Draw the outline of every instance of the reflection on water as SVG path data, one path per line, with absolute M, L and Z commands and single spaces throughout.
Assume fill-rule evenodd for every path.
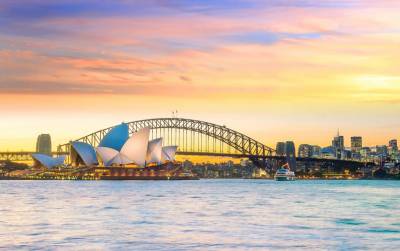
M 17 181 L 0 181 L 0 248 L 94 250 L 92 249 L 135 250 L 200 250 L 286 249 L 290 248 L 299 249 L 400 249 L 400 182 L 392 181 L 310 181 L 278 182 L 267 180 L 201 180 L 197 181 Z

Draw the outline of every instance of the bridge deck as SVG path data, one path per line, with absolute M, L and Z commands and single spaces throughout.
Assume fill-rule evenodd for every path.
M 225 153 L 203 152 L 196 152 L 178 151 L 176 155 L 193 156 L 202 156 L 219 157 L 242 158 L 264 159 L 271 160 L 278 160 L 285 161 L 287 157 L 283 156 L 270 155 L 270 156 L 253 155 L 238 153 Z M 23 161 L 31 161 L 32 159 L 31 155 L 37 152 L 25 151 L 27 152 L 0 152 L 0 160 Z M 353 160 L 343 160 L 323 158 L 307 158 L 297 157 L 296 159 L 297 161 L 320 162 L 339 162 L 345 164 L 369 164 L 367 165 L 374 164 L 371 162 L 365 162 Z M 52 152 L 52 155 L 56 156 L 57 155 L 69 155 L 69 152 Z

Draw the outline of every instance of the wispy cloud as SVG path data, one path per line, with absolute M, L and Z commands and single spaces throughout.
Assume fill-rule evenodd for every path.
M 395 7 L 400 5 L 395 1 L 353 1 L 267 1 L 233 1 L 93 1 L 47 1 L 29 0 L 18 2 L 6 0 L 0 4 L 0 12 L 5 25 L 0 26 L 0 83 L 2 92 L 25 93 L 78 93 L 87 94 L 99 92 L 117 94 L 129 93 L 133 95 L 156 95 L 169 92 L 172 86 L 181 93 L 188 92 L 187 96 L 194 95 L 193 88 L 211 91 L 200 91 L 196 94 L 231 93 L 241 89 L 268 94 L 272 90 L 282 96 L 295 97 L 301 83 L 302 94 L 296 97 L 328 97 L 333 89 L 345 90 L 347 86 L 357 88 L 358 84 L 354 82 L 354 76 L 369 74 L 393 75 L 395 58 L 398 54 L 395 40 L 399 39 L 398 24 L 400 20 Z M 29 85 L 38 87 L 29 89 Z
M 22 133 L 28 135 L 23 144 L 31 144 L 36 134 L 53 125 L 62 143 L 79 136 L 82 128 L 88 133 L 102 125 L 107 126 L 119 121 L 166 114 L 175 109 L 205 120 L 225 121 L 230 120 L 235 127 L 243 128 L 260 140 L 271 145 L 290 136 L 298 143 L 316 143 L 326 144 L 330 134 L 335 132 L 337 127 L 347 129 L 348 133 L 361 134 L 376 144 L 398 134 L 400 99 L 399 78 L 400 2 L 393 0 L 269 0 L 134 0 L 1 0 L 0 5 L 0 108 L 2 116 L 8 116 L 7 123 L 0 123 L 0 138 L 7 138 L 6 142 L 11 142 Z M 321 138 L 321 132 L 328 134 Z

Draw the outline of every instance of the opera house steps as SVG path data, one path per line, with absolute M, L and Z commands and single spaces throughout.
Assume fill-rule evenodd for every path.
M 189 172 L 185 172 L 180 165 L 171 163 L 167 163 L 162 165 L 152 166 L 144 168 L 136 168 L 114 167 L 109 167 L 96 170 L 102 172 L 99 179 L 106 180 L 198 180 L 198 177 Z

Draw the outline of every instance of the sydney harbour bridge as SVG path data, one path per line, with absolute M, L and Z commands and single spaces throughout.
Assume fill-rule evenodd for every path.
M 130 134 L 146 127 L 150 128 L 150 139 L 162 137 L 165 145 L 178 145 L 178 155 L 235 157 L 239 157 L 248 158 L 258 164 L 262 163 L 266 165 L 268 158 L 274 156 L 275 150 L 241 133 L 223 126 L 203 121 L 190 119 L 178 118 L 156 118 L 154 119 L 140 120 L 127 123 L 128 125 Z M 99 144 L 102 139 L 113 127 L 109 127 L 98 131 L 75 140 L 87 143 L 95 147 Z M 62 145 L 58 146 L 57 152 L 70 152 L 70 144 L 67 143 Z
M 174 118 L 158 118 L 134 121 L 128 123 L 130 134 L 146 127 L 150 128 L 150 139 L 162 137 L 164 141 L 164 145 L 178 145 L 178 155 L 197 156 L 210 156 L 240 158 L 247 158 L 253 162 L 257 167 L 264 168 L 268 168 L 290 161 L 287 156 L 278 156 L 273 148 L 269 147 L 258 141 L 244 134 L 221 125 L 198 120 L 172 117 Z M 113 127 L 109 127 L 95 132 L 75 140 L 87 143 L 96 148 L 102 139 Z M 313 162 L 324 162 L 336 165 L 358 165 L 362 166 L 363 162 L 344 160 L 339 160 L 315 158 L 296 158 L 299 160 Z M 0 159 L 17 160 L 29 160 L 32 152 L 1 152 Z M 70 142 L 57 146 L 57 151 L 52 155 L 69 155 L 71 147 Z

